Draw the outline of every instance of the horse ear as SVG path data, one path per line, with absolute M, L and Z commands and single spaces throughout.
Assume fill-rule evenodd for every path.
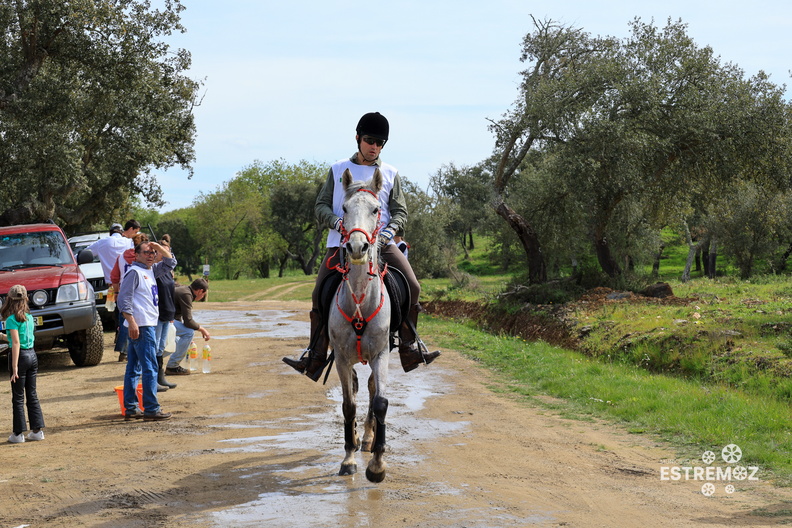
M 346 168 L 342 176 L 342 183 L 344 190 L 346 190 L 353 180 L 350 170 Z
M 378 167 L 373 174 L 372 181 L 372 189 L 375 193 L 379 193 L 382 188 L 383 184 L 383 177 L 381 172 Z

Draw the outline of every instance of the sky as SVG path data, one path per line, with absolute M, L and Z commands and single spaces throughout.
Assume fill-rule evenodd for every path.
M 381 158 L 399 169 L 401 175 L 426 190 L 431 177 L 444 165 L 471 166 L 489 157 L 495 142 L 487 121 L 501 118 L 518 96 L 521 41 L 534 28 L 532 18 L 557 21 L 595 35 L 625 38 L 634 17 L 663 28 L 669 18 L 687 23 L 688 33 L 699 46 L 710 46 L 723 63 L 735 63 L 750 77 L 763 69 L 777 85 L 788 84 L 792 65 L 792 8 L 787 0 L 723 1 L 671 0 L 660 2 L 558 0 L 554 2 L 527 0 L 416 0 L 367 1 L 183 0 L 182 20 L 187 32 L 168 37 L 170 45 L 191 51 L 192 65 L 186 75 L 203 83 L 200 105 L 194 111 L 197 129 L 193 178 L 180 168 L 157 173 L 166 203 L 161 212 L 190 206 L 200 193 L 212 193 L 251 164 L 282 159 L 292 165 L 302 160 L 327 165 L 355 153 L 355 125 L 362 114 L 378 110 L 390 120 L 390 137 Z

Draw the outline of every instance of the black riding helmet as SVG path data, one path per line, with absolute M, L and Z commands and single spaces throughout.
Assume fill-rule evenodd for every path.
M 356 128 L 356 132 L 358 137 L 358 143 L 364 135 L 387 141 L 389 133 L 389 124 L 387 119 L 378 112 L 373 112 L 365 114 L 361 117 Z

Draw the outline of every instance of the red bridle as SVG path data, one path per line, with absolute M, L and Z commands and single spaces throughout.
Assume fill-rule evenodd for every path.
M 341 231 L 341 237 L 342 235 L 341 244 L 343 246 L 347 242 L 352 233 L 359 232 L 363 234 L 369 244 L 376 244 L 376 239 L 381 229 L 380 221 L 381 215 L 381 210 L 377 214 L 376 229 L 370 234 L 365 230 L 361 228 L 354 228 L 350 231 L 346 231 L 342 218 Z M 370 194 L 379 202 L 379 196 L 374 192 L 368 189 L 360 189 L 356 192 L 366 192 Z
M 361 339 L 367 325 L 380 311 L 384 304 L 384 282 L 383 278 L 387 269 L 387 264 L 381 273 L 376 273 L 374 269 L 375 263 L 369 258 L 369 282 L 375 276 L 379 275 L 381 294 L 380 304 L 368 317 L 364 317 L 360 308 L 366 296 L 365 292 L 358 297 L 354 292 L 348 282 L 349 266 L 347 262 L 343 267 L 338 264 L 334 268 L 343 274 L 343 282 L 347 284 L 352 299 L 356 307 L 355 313 L 351 316 L 344 312 L 338 301 L 340 288 L 336 291 L 336 304 L 337 308 L 344 318 L 352 325 L 357 337 L 356 348 L 358 359 L 362 364 L 368 363 L 362 358 Z M 365 229 L 357 228 L 347 231 L 342 222 L 341 227 L 341 246 L 347 243 L 352 233 L 357 232 L 362 233 L 370 245 L 376 244 L 381 227 L 380 223 L 381 209 L 377 215 L 376 227 L 370 235 Z M 379 201 L 379 196 L 374 192 L 368 189 L 359 189 L 358 192 L 367 192 Z

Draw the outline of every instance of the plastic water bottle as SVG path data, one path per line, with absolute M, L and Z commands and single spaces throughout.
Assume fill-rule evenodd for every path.
M 188 349 L 189 359 L 189 371 L 198 371 L 197 358 L 197 347 L 194 341 L 192 341 Z
M 203 346 L 202 355 L 202 372 L 206 374 L 211 372 L 211 348 L 208 343 Z
M 113 312 L 116 307 L 116 294 L 112 287 L 108 291 L 106 298 L 105 308 L 106 308 L 108 312 Z

